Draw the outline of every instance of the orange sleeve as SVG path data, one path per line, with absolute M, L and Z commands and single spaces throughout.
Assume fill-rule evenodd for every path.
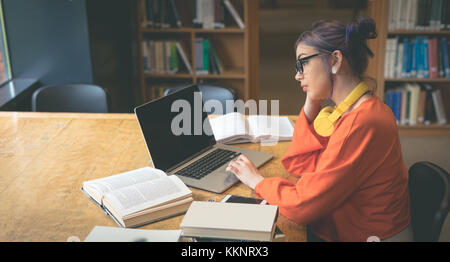
M 293 138 L 290 146 L 281 161 L 286 170 L 293 175 L 300 177 L 303 172 L 310 172 L 314 171 L 319 154 L 327 145 L 328 139 L 320 136 L 314 131 L 313 124 L 308 123 L 304 112 L 304 108 L 302 108 L 294 128 Z
M 376 168 L 384 160 L 387 148 L 393 143 L 387 137 L 379 137 L 380 128 L 369 123 L 363 124 L 357 122 L 358 113 L 350 117 L 346 117 L 335 130 L 328 143 L 327 147 L 319 156 L 315 156 L 318 160 L 314 171 L 304 172 L 296 184 L 292 183 L 285 179 L 279 178 L 264 178 L 255 188 L 255 192 L 271 204 L 279 206 L 280 212 L 290 219 L 300 224 L 308 224 L 328 214 L 341 205 Z M 318 146 L 318 142 L 313 140 L 310 134 L 308 138 L 315 150 Z M 307 146 L 307 142 L 301 146 Z M 300 158 L 305 158 L 300 154 Z

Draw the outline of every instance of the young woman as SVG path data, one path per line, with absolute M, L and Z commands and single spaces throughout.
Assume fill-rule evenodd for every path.
M 408 170 L 404 163 L 395 119 L 390 109 L 376 96 L 363 76 L 368 64 L 368 58 L 373 55 L 365 42 L 376 37 L 375 24 L 371 18 L 361 18 L 346 25 L 336 22 L 321 21 L 316 23 L 311 30 L 301 34 L 295 45 L 296 57 L 296 79 L 307 97 L 296 123 L 292 142 L 281 161 L 288 172 L 298 178 L 296 184 L 282 178 L 264 178 L 251 162 L 243 155 L 228 165 L 227 170 L 232 172 L 245 184 L 254 189 L 257 194 L 273 205 L 278 205 L 281 213 L 297 223 L 307 225 L 308 237 L 328 241 L 364 241 L 380 239 L 382 241 L 412 241 L 412 230 L 410 226 L 410 216 L 408 182 Z M 321 110 L 321 106 L 325 100 L 331 100 L 338 107 Z

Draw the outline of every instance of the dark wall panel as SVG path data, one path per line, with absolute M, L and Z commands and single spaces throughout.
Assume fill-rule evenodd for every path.
M 3 0 L 5 19 L 13 77 L 18 78 L 37 78 L 43 85 L 75 82 L 92 83 L 92 69 L 87 22 L 86 5 L 85 0 Z

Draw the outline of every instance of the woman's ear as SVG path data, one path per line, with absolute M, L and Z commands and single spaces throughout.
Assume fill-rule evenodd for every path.
M 332 65 L 331 70 L 332 74 L 336 74 L 340 69 L 342 64 L 343 56 L 342 57 L 342 52 L 338 50 L 335 50 L 331 55 L 331 63 Z

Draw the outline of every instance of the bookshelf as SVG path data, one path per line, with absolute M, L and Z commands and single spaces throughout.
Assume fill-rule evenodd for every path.
M 385 57 L 388 38 L 397 36 L 401 38 L 413 38 L 418 36 L 435 37 L 445 37 L 450 40 L 450 30 L 409 30 L 403 29 L 389 30 L 389 13 L 390 5 L 389 0 L 373 0 L 368 2 L 368 15 L 374 19 L 377 25 L 378 36 L 375 40 L 369 41 L 369 47 L 373 50 L 375 55 L 368 67 L 367 75 L 377 80 L 377 94 L 381 99 L 385 99 L 385 94 L 394 87 L 399 85 L 408 83 L 429 84 L 435 89 L 439 89 L 444 92 L 450 92 L 450 78 L 438 77 L 440 78 L 409 78 L 385 77 Z M 419 124 L 415 125 L 398 125 L 400 136 L 450 136 L 450 124 L 443 125 L 435 123 L 428 125 Z M 450 103 L 449 99 L 442 101 L 445 103 Z M 449 119 L 448 114 L 446 119 Z
M 140 82 L 140 103 L 144 103 L 159 97 L 165 86 L 187 85 L 192 83 L 199 84 L 210 84 L 232 88 L 240 99 L 246 100 L 251 99 L 258 100 L 259 44 L 258 1 L 250 0 L 229 0 L 245 24 L 245 28 L 240 28 L 227 8 L 223 5 L 223 20 L 224 28 L 200 28 L 194 24 L 195 0 L 174 0 L 182 25 L 182 27 L 158 28 L 143 26 L 144 14 L 142 0 L 136 0 L 136 20 L 138 52 L 138 71 Z M 180 42 L 192 69 L 192 73 L 188 72 L 179 54 L 180 71 L 173 73 L 150 72 L 144 68 L 144 55 L 147 51 L 143 47 L 143 41 L 173 41 Z M 223 66 L 220 73 L 211 71 L 207 74 L 197 74 L 196 69 L 198 55 L 196 51 L 196 38 L 208 39 L 210 44 L 214 49 Z M 213 62 L 210 62 L 210 70 Z M 221 3 L 223 1 L 215 1 Z

